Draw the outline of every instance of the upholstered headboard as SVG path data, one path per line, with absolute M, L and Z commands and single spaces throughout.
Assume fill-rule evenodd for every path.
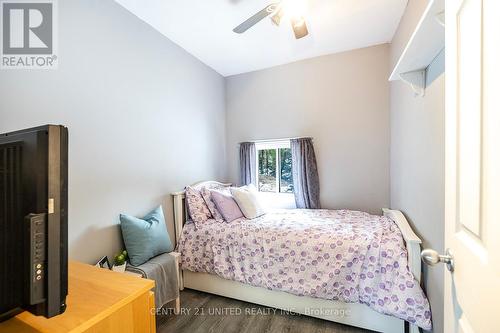
M 188 218 L 187 209 L 185 202 L 185 191 L 184 190 L 172 193 L 173 199 L 173 203 L 175 235 L 175 239 L 176 245 L 180 238 L 182 231 L 184 225 Z M 227 183 L 223 183 L 215 181 L 203 181 L 190 186 L 196 189 L 200 189 L 203 187 L 210 189 L 220 190 L 231 186 L 233 184 Z

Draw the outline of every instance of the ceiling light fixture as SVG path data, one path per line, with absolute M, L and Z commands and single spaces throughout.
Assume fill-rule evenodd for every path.
M 271 21 L 277 26 L 279 26 L 283 17 L 285 13 L 283 7 L 280 5 L 279 5 L 275 12 L 275 14 L 271 17 Z
M 305 18 L 308 10 L 308 0 L 282 0 L 282 1 L 270 4 L 233 29 L 234 32 L 241 34 L 243 33 L 266 17 L 271 16 L 271 20 L 274 25 L 279 26 L 282 21 L 286 20 L 291 23 L 296 39 L 303 38 L 309 34 Z
M 287 18 L 291 20 L 296 19 L 303 17 L 307 14 L 308 8 L 308 4 L 306 0 L 283 0 L 281 4 L 279 5 L 282 7 L 284 14 L 285 18 Z
M 295 37 L 297 39 L 303 38 L 309 34 L 305 19 L 302 17 L 298 17 L 300 18 L 291 18 L 291 22 Z

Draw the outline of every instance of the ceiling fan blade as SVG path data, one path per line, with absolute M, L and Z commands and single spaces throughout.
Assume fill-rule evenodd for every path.
M 235 28 L 234 27 L 233 32 L 241 34 L 242 33 L 243 33 L 266 17 L 272 14 L 276 9 L 279 4 L 280 3 L 272 3 L 251 17 Z
M 309 34 L 306 22 L 304 18 L 300 17 L 301 18 L 292 18 L 291 21 L 292 26 L 295 36 L 296 40 L 304 37 L 308 35 Z

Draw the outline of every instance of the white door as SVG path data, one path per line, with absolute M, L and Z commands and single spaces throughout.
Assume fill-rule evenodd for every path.
M 445 271 L 445 333 L 463 332 L 486 333 L 500 332 L 500 0 L 446 0 L 446 109 L 445 118 L 446 130 L 445 243 L 454 257 L 455 268 L 453 272 Z

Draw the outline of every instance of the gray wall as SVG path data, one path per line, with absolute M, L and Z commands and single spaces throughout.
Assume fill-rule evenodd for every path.
M 225 120 L 224 79 L 112 0 L 65 0 L 59 2 L 60 60 L 59 69 L 54 71 L 0 71 L 0 133 L 48 123 L 68 125 L 70 133 L 70 214 L 69 237 L 71 258 L 91 263 L 103 255 L 113 255 L 121 247 L 121 236 L 118 226 L 118 214 L 122 212 L 138 215 L 143 214 L 162 203 L 170 224 L 172 219 L 172 210 L 169 193 L 197 180 L 222 178 L 225 173 Z
M 425 97 L 415 97 L 410 87 L 399 81 L 390 83 L 391 121 L 391 207 L 402 211 L 406 216 L 418 234 L 423 240 L 423 246 L 444 252 L 444 106 L 445 100 L 444 73 L 444 52 L 431 65 L 428 75 L 429 81 Z M 433 268 L 424 267 L 424 282 L 427 287 L 427 294 L 430 300 L 434 319 L 434 332 L 443 332 L 443 290 L 444 276 L 443 265 Z M 421 0 L 410 0 L 406 11 L 391 45 L 391 64 L 395 64 L 413 31 L 428 2 Z
M 247 140 L 270 139 L 303 136 L 313 136 L 320 175 L 322 205 L 326 208 L 348 208 L 380 213 L 381 208 L 389 205 L 389 85 L 387 81 L 389 73 L 389 48 L 387 44 L 320 57 L 250 73 L 230 77 L 226 79 L 227 138 L 228 174 L 231 181 L 238 182 L 238 143 Z

